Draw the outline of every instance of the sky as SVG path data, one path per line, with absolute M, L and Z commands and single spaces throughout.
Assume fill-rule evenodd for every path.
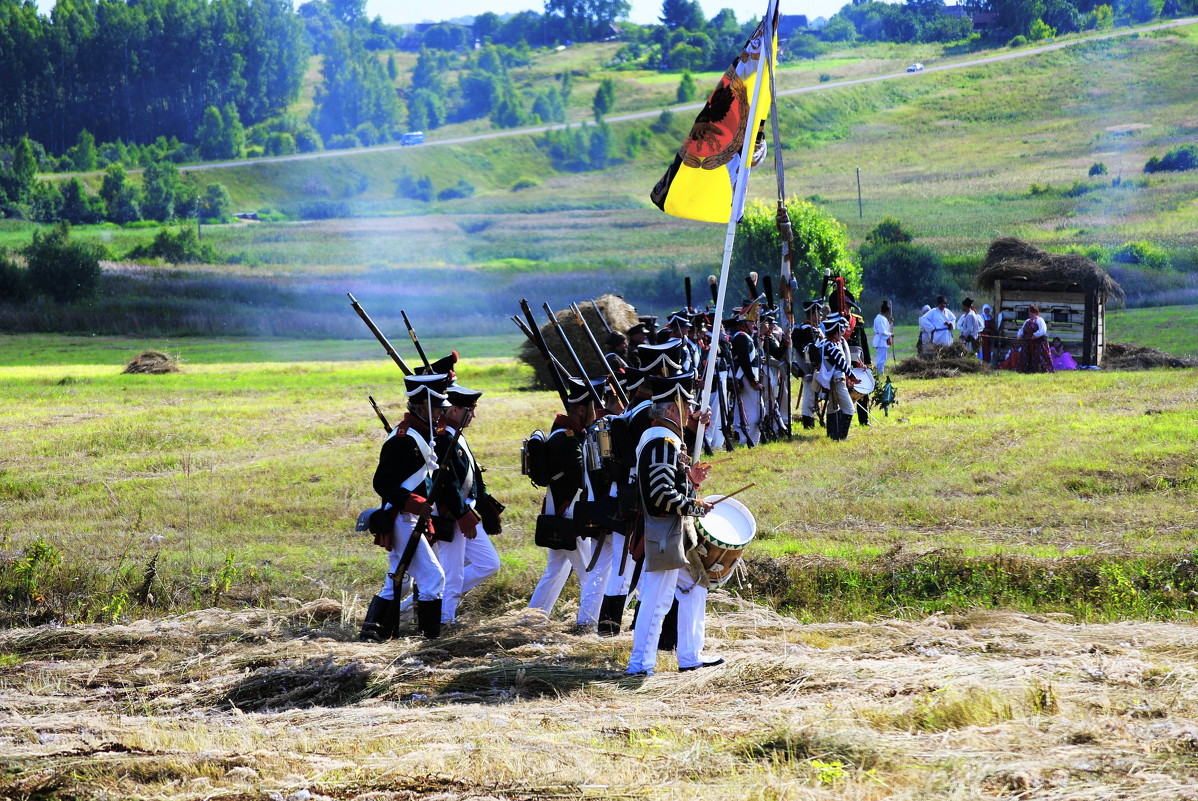
M 544 0 L 454 0 L 442 7 L 446 10 L 437 15 L 430 15 L 430 10 L 438 4 L 428 4 L 407 0 L 367 0 L 366 11 L 369 17 L 381 16 L 384 22 L 392 24 L 404 24 L 476 15 L 488 11 L 500 14 L 531 10 L 543 12 Z M 766 0 L 699 0 L 705 15 L 710 18 L 723 8 L 731 8 L 740 22 L 763 15 L 767 6 Z M 819 16 L 829 17 L 845 5 L 848 0 L 805 0 L 788 2 L 780 0 L 782 14 L 806 14 L 810 19 Z M 661 0 L 631 0 L 630 21 L 641 24 L 658 23 L 661 11 Z M 295 0 L 298 6 L 302 0 Z

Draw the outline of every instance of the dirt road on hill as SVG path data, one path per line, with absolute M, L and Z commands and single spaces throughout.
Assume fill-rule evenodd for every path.
M 915 73 L 900 72 L 847 80 L 830 82 L 780 91 L 778 97 L 783 97 L 891 80 L 918 80 L 924 75 L 1034 56 L 1096 41 L 1140 34 L 1198 23 L 1198 17 L 1190 17 L 1132 29 L 1121 30 L 1095 36 L 1060 42 L 985 57 L 946 62 Z M 235 167 L 253 164 L 278 163 L 411 149 L 398 143 L 373 147 L 328 151 L 279 157 L 267 157 L 187 166 L 182 169 L 188 171 Z M 499 131 L 432 141 L 414 147 L 423 148 L 470 143 L 493 139 L 543 133 L 547 131 L 579 127 L 584 122 L 573 122 Z M 611 123 L 655 118 L 661 114 L 660 108 L 647 111 L 608 116 L 604 121 Z M 675 113 L 696 112 L 704 106 L 702 102 L 669 107 Z

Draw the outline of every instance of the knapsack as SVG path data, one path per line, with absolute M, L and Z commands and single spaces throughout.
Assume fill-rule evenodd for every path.
M 538 428 L 523 441 L 521 449 L 521 473 L 529 478 L 534 485 L 541 487 L 549 487 L 549 472 L 546 454 L 546 434 Z

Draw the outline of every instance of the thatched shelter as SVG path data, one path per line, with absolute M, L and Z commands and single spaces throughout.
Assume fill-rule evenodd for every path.
M 578 301 L 588 326 L 601 346 L 606 338 L 608 325 L 615 332 L 624 333 L 638 322 L 637 310 L 618 295 L 606 294 L 594 301 Z M 556 314 L 575 352 L 581 359 L 589 376 L 593 378 L 599 377 L 605 369 L 585 333 L 568 306 L 563 309 L 556 309 Z M 530 342 L 526 341 L 521 346 L 519 358 L 534 368 L 538 387 L 549 388 L 553 386 L 547 366 L 540 353 Z M 561 336 L 548 322 L 541 326 L 541 332 L 557 359 L 574 376 L 578 372 L 572 357 L 563 344 Z M 534 306 L 534 312 L 539 312 L 538 319 L 545 319 L 545 313 Z M 603 321 L 595 308 L 596 304 L 602 312 Z
M 1052 336 L 1059 336 L 1081 366 L 1101 365 L 1105 343 L 1105 305 L 1109 298 L 1124 299 L 1123 290 L 1109 275 L 1090 259 L 1078 254 L 1051 254 L 1017 238 L 1002 238 L 993 241 L 974 284 L 991 295 L 995 314 L 1002 319 L 997 352 L 1005 352 L 1008 343 L 1016 339 L 1032 305 L 1038 306 Z

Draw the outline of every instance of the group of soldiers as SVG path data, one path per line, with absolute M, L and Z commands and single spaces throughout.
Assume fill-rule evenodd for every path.
M 723 663 L 703 655 L 706 597 L 711 582 L 701 521 L 719 497 L 699 494 L 710 466 L 696 454 L 781 437 L 789 426 L 789 369 L 801 378 L 800 422 L 811 429 L 822 402 L 829 437 L 844 439 L 855 406 L 867 425 L 868 410 L 849 394 L 852 365 L 870 363 L 863 323 L 825 308 L 823 298 L 805 304 L 805 319 L 791 332 L 778 327 L 775 312 L 759 300 L 748 300 L 723 322 L 724 335 L 712 346 L 712 314 L 687 307 L 668 316 L 659 331 L 650 319 L 607 337 L 605 375 L 590 379 L 577 355 L 573 372 L 562 365 L 531 318 L 521 328 L 545 359 L 563 406 L 546 433 L 534 431 L 522 449 L 522 472 L 545 490 L 534 538 L 547 552 L 548 561 L 528 605 L 550 615 L 571 573 L 579 579 L 578 629 L 613 637 L 622 630 L 630 596 L 638 597 L 628 673 L 646 675 L 655 671 L 659 649 L 675 650 L 680 671 L 692 670 Z M 383 502 L 359 521 L 389 553 L 389 570 L 382 589 L 369 604 L 361 639 L 379 641 L 395 636 L 401 611 L 413 608 L 420 633 L 437 638 L 442 624 L 453 622 L 461 595 L 497 571 L 500 563 L 490 537 L 501 530 L 502 505 L 489 495 L 465 434 L 482 393 L 456 383 L 453 354 L 406 378 L 407 412 L 383 444 L 373 486 Z M 714 356 L 717 379 L 708 408 L 699 408 L 699 394 L 707 359 Z M 861 344 L 850 346 L 845 335 L 853 330 Z

